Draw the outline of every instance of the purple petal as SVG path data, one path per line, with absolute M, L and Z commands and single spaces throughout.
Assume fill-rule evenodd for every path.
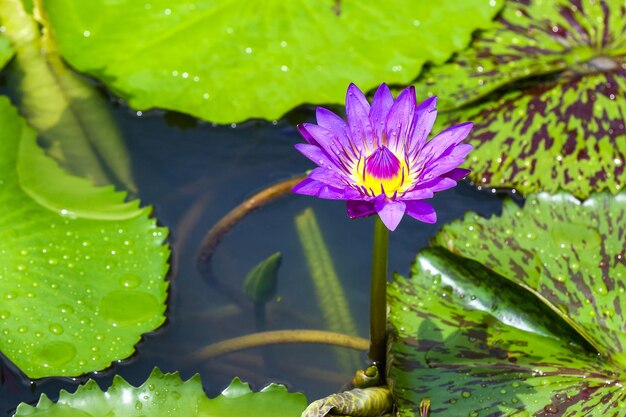
M 291 189 L 293 193 L 298 194 L 314 196 L 325 199 L 332 199 L 339 200 L 343 199 L 344 194 L 343 190 L 337 189 L 328 185 L 312 179 L 306 178 Z
M 337 167 L 334 161 L 330 159 L 326 152 L 319 147 L 315 145 L 307 144 L 300 143 L 293 146 L 305 156 L 318 165 L 322 167 Z
M 348 120 L 348 124 L 351 132 L 351 137 L 356 143 L 357 149 L 363 144 L 367 145 L 370 149 L 374 149 L 373 137 L 373 133 L 369 117 L 370 106 L 362 92 L 354 84 L 350 84 L 347 91 L 346 98 L 346 115 Z
M 353 219 L 356 218 L 364 217 L 376 214 L 376 210 L 373 202 L 369 201 L 359 200 L 348 200 L 346 206 L 348 216 Z
M 393 104 L 394 100 L 390 90 L 384 82 L 377 90 L 372 100 L 371 108 L 369 114 L 369 118 L 376 138 L 380 141 L 382 138 L 383 130 L 388 113 Z
M 415 90 L 412 85 L 401 92 L 393 104 L 387 116 L 385 124 L 385 132 L 388 143 L 388 147 L 393 150 L 397 149 L 398 144 L 402 145 L 407 138 L 412 125 L 416 102 Z
M 452 146 L 449 150 L 444 153 L 445 156 L 434 158 L 429 161 L 422 174 L 424 178 L 433 178 L 444 174 L 456 168 L 464 162 L 466 156 L 474 146 L 467 144 L 462 144 L 460 145 Z
M 342 189 L 348 186 L 342 176 L 334 171 L 322 167 L 318 167 L 313 170 L 308 174 L 308 178 L 321 182 L 339 189 Z
M 415 201 L 406 201 L 406 213 L 412 217 L 420 221 L 431 224 L 436 223 L 437 219 L 436 213 L 433 207 L 429 204 L 420 200 Z
M 467 169 L 457 168 L 454 169 L 445 174 L 445 176 L 452 179 L 456 181 L 458 181 L 468 175 L 471 171 Z
M 456 145 L 466 138 L 474 125 L 470 122 L 465 123 L 453 126 L 443 131 L 427 143 L 420 154 L 419 159 L 422 161 L 428 161 L 437 158 L 452 146 Z
M 385 225 L 390 231 L 394 231 L 400 222 L 405 212 L 406 208 L 405 202 L 401 201 L 393 201 L 386 199 L 380 199 L 382 200 L 377 200 L 374 204 L 376 210 L 380 218 Z
M 420 184 L 414 189 L 403 194 L 401 198 L 408 200 L 419 200 L 427 198 L 432 198 L 435 192 L 442 191 L 456 186 L 457 182 L 451 178 L 443 177 L 438 177 Z M 423 196 L 425 192 L 430 192 L 430 196 Z
M 326 128 L 314 124 L 304 123 L 297 126 L 302 135 L 305 131 L 308 135 L 310 144 L 317 145 L 323 149 L 329 157 L 339 165 L 341 159 L 340 155 L 342 154 L 341 150 L 342 148 L 339 143 L 338 139 L 334 132 L 332 132 Z
M 413 129 L 409 135 L 408 152 L 419 152 L 424 146 L 434 124 L 437 114 L 436 106 L 437 102 L 437 97 L 432 97 L 425 100 L 416 107 L 413 119 Z
M 349 136 L 349 128 L 346 122 L 340 117 L 331 111 L 322 107 L 317 107 L 316 112 L 316 118 L 318 125 L 322 126 L 335 134 L 342 146 L 348 150 L 352 149 L 351 142 Z
M 402 194 L 401 198 L 408 200 L 415 200 L 431 198 L 434 196 L 434 192 L 429 186 L 423 187 L 419 186 L 421 187 L 414 189 Z

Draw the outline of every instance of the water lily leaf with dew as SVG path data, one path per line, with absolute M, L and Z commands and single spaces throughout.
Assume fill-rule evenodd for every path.
M 576 417 L 595 415 L 626 416 L 626 392 L 622 385 L 624 373 L 607 356 L 600 356 L 555 313 L 525 290 L 477 263 L 454 255 L 442 248 L 429 248 L 418 254 L 410 279 L 396 277 L 389 287 L 390 321 L 389 383 L 400 416 L 421 416 L 420 404 L 430 403 L 430 416 L 543 416 L 558 415 Z
M 0 34 L 0 71 L 7 64 L 14 55 L 14 51 L 9 40 L 4 36 Z
M 149 416 L 153 417 L 170 416 L 201 416 L 224 417 L 228 416 L 283 417 L 299 417 L 306 406 L 306 397 L 299 393 L 289 393 L 284 386 L 271 384 L 259 392 L 252 392 L 248 385 L 235 378 L 227 388 L 218 396 L 212 399 L 207 398 L 203 390 L 199 375 L 183 382 L 178 374 L 164 374 L 156 368 L 141 387 L 134 387 L 117 375 L 107 392 L 102 392 L 97 383 L 91 380 L 72 394 L 62 390 L 58 401 L 54 403 L 43 395 L 36 407 L 21 403 L 14 417 L 72 416 L 83 417 L 127 416 Z
M 131 192 L 136 191 L 130 168 L 129 157 L 122 140 L 122 134 L 107 107 L 109 104 L 95 87 L 72 71 L 61 59 L 55 42 L 50 33 L 47 22 L 36 9 L 25 5 L 19 0 L 3 0 L 0 4 L 0 24 L 5 28 L 4 33 L 16 50 L 16 55 L 7 74 L 8 84 L 16 97 L 20 112 L 38 132 L 40 142 L 49 154 L 70 173 L 88 178 L 96 185 L 121 184 Z
M 512 201 L 505 202 L 501 216 L 485 219 L 470 213 L 465 219 L 447 226 L 436 236 L 434 242 L 464 257 L 478 261 L 493 271 L 531 291 L 580 333 L 600 354 L 609 358 L 617 365 L 626 367 L 626 321 L 622 310 L 626 303 L 626 240 L 624 222 L 626 215 L 626 193 L 613 197 L 607 193 L 594 195 L 583 203 L 566 194 L 552 196 L 545 194 L 530 196 L 522 210 Z
M 52 189 L 61 190 L 63 185 L 78 188 L 69 193 L 67 207 L 76 206 L 75 195 L 88 187 L 84 182 L 63 173 L 59 167 L 44 160 L 43 151 L 36 146 L 34 129 L 29 128 L 4 96 L 0 98 L 0 251 L 0 351 L 29 377 L 34 378 L 56 375 L 74 376 L 106 368 L 111 362 L 129 357 L 142 334 L 155 329 L 163 323 L 168 284 L 164 279 L 169 251 L 162 243 L 168 231 L 157 226 L 149 216 L 150 208 L 137 209 L 122 202 L 124 195 L 108 188 L 91 192 L 87 188 L 80 212 L 61 212 L 40 203 L 21 187 L 19 175 L 29 172 L 21 157 L 27 157 L 33 163 L 43 161 L 42 167 L 30 167 L 39 175 L 39 185 L 34 177 L 27 180 L 36 188 L 44 182 L 49 183 Z M 88 200 L 93 200 L 95 215 L 90 215 Z M 63 204 L 62 193 L 55 200 Z
M 47 0 L 44 5 L 63 55 L 73 67 L 101 80 L 138 110 L 156 107 L 178 110 L 217 123 L 237 122 L 250 118 L 276 119 L 292 108 L 303 103 L 343 103 L 347 85 L 352 81 L 368 91 L 382 82 L 406 84 L 416 77 L 426 60 L 443 64 L 454 51 L 467 47 L 473 30 L 488 27 L 502 4 L 502 0 L 482 0 L 423 2 L 356 0 L 229 1 L 187 0 L 182 1 L 154 0 L 150 2 Z
M 626 161 L 624 117 L 626 110 L 626 12 L 622 0 L 567 0 L 545 1 L 531 0 L 523 2 L 507 1 L 496 26 L 480 34 L 469 49 L 462 52 L 448 64 L 428 70 L 416 83 L 418 95 L 436 94 L 440 97 L 439 109 L 450 111 L 439 120 L 443 126 L 458 120 L 470 120 L 476 124 L 469 141 L 475 146 L 467 166 L 473 170 L 469 177 L 481 185 L 492 187 L 514 187 L 525 193 L 539 191 L 555 192 L 562 189 L 584 198 L 593 192 L 607 189 L 616 194 L 626 183 L 626 176 L 623 165 Z

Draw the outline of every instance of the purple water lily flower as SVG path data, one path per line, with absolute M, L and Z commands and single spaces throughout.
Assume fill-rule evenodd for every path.
M 433 197 L 434 193 L 454 187 L 459 180 L 468 174 L 469 170 L 458 168 L 473 146 L 460 143 L 468 136 L 473 123 L 464 123 L 448 128 L 429 141 L 427 139 L 436 118 L 436 97 L 430 98 L 417 105 L 414 87 L 405 88 L 395 100 L 386 84 L 382 84 L 376 92 L 370 105 L 362 92 L 352 83 L 347 90 L 346 101 L 347 123 L 334 113 L 318 106 L 316 113 L 317 124 L 304 123 L 297 127 L 308 144 L 296 144 L 296 149 L 319 166 L 310 172 L 307 178 L 293 188 L 293 192 L 322 198 L 347 200 L 347 214 L 351 219 L 378 214 L 388 229 L 394 231 L 405 213 L 423 222 L 436 223 L 436 214 L 434 208 L 422 200 Z

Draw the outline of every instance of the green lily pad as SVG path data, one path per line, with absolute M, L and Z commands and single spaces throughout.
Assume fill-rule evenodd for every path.
M 44 5 L 62 54 L 72 66 L 101 80 L 134 107 L 141 110 L 156 107 L 176 110 L 219 123 L 235 122 L 250 118 L 276 119 L 292 108 L 303 103 L 343 103 L 347 85 L 352 81 L 366 91 L 383 82 L 406 84 L 418 74 L 425 62 L 444 63 L 454 51 L 467 47 L 473 30 L 489 27 L 502 2 L 498 0 L 439 1 L 435 5 L 430 2 L 329 0 L 256 1 L 243 3 L 235 0 L 218 2 L 157 0 L 148 2 L 48 0 Z
M 0 70 L 7 64 L 14 55 L 14 51 L 11 45 L 9 40 L 4 36 L 0 35 Z
M 466 166 L 472 169 L 471 178 L 480 185 L 492 187 L 513 187 L 525 193 L 540 191 L 554 192 L 561 189 L 583 198 L 596 191 L 607 190 L 616 194 L 626 184 L 626 146 L 621 139 L 626 133 L 624 118 L 626 111 L 626 46 L 626 11 L 621 0 L 575 1 L 564 0 L 548 1 L 531 0 L 527 2 L 507 2 L 494 27 L 480 34 L 469 49 L 460 53 L 448 64 L 430 69 L 417 82 L 418 95 L 440 95 L 439 108 L 448 111 L 439 119 L 443 126 L 458 120 L 470 120 L 476 124 L 469 142 L 476 146 Z
M 623 221 L 626 216 L 626 195 L 595 194 L 583 204 L 569 194 L 529 196 L 523 209 L 510 200 L 505 202 L 501 216 L 486 219 L 470 213 L 464 219 L 446 226 L 433 238 L 433 247 L 419 254 L 410 280 L 398 279 L 390 286 L 391 358 L 391 382 L 396 400 L 407 415 L 417 415 L 416 405 L 424 396 L 431 399 L 431 415 L 563 415 L 572 416 L 601 415 L 626 416 L 626 391 L 622 388 L 626 367 L 626 323 L 621 308 L 626 304 L 626 264 L 623 257 L 626 252 Z
M 149 416 L 153 417 L 168 416 L 201 416 L 224 417 L 228 416 L 283 417 L 299 417 L 307 404 L 305 396 L 299 393 L 289 393 L 284 386 L 271 384 L 259 392 L 252 392 L 248 385 L 235 378 L 227 388 L 216 398 L 208 399 L 203 391 L 200 377 L 196 375 L 187 381 L 182 381 L 178 374 L 164 374 L 156 368 L 145 383 L 139 387 L 134 387 L 117 375 L 112 386 L 106 393 L 101 390 L 96 382 L 91 380 L 72 394 L 62 390 L 58 402 L 53 404 L 44 394 L 36 407 L 21 403 L 14 417 L 34 416 L 43 417 L 65 416 L 84 417 L 126 416 L 130 417 Z
M 37 147 L 35 133 L 17 113 L 6 97 L 0 97 L 0 255 L 0 351 L 29 377 L 36 378 L 54 375 L 74 376 L 108 367 L 112 362 L 129 357 L 143 333 L 153 330 L 163 323 L 168 284 L 164 279 L 169 251 L 162 243 L 168 232 L 149 218 L 150 208 L 137 209 L 137 203 L 124 203 L 124 194 L 115 192 L 111 188 L 93 189 L 87 181 L 67 175 Z M 44 185 L 59 191 L 56 195 L 46 192 Z
M 391 347 L 389 358 L 389 382 L 400 416 L 420 416 L 420 401 L 430 399 L 430 416 L 564 416 L 579 417 L 593 415 L 626 416 L 625 391 L 621 384 L 623 373 L 607 358 L 598 356 L 556 314 L 525 291 L 477 263 L 460 258 L 439 247 L 418 254 L 411 279 L 396 278 L 389 288 Z

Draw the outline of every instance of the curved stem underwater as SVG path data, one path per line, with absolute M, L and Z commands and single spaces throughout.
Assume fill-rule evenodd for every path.
M 191 354 L 190 359 L 195 360 L 205 360 L 237 351 L 256 347 L 277 344 L 307 343 L 324 344 L 333 345 L 358 350 L 365 350 L 368 345 L 368 341 L 362 338 L 334 332 L 313 330 L 281 330 L 256 333 L 230 339 L 212 344 L 201 349 Z
M 379 216 L 375 216 L 375 222 L 372 259 L 371 289 L 370 304 L 370 346 L 369 357 L 376 365 L 379 369 L 380 374 L 384 379 L 385 371 L 386 349 L 387 334 L 386 299 L 387 272 L 388 266 L 388 249 L 389 231 L 381 220 Z

